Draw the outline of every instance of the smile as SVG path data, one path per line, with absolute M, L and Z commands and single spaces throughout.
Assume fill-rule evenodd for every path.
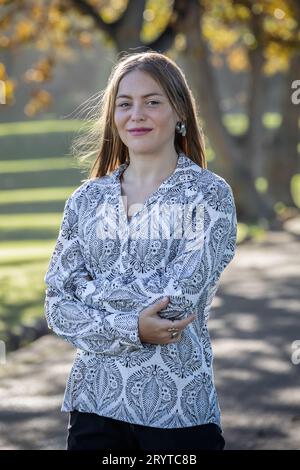
M 135 136 L 139 136 L 144 135 L 150 132 L 151 132 L 152 129 L 148 130 L 140 130 L 142 131 L 137 130 L 129 131 L 131 135 Z

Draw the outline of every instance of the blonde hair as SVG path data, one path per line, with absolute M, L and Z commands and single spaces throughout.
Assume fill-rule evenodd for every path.
M 118 134 L 114 121 L 115 101 L 121 79 L 127 74 L 135 70 L 140 70 L 150 75 L 162 88 L 166 94 L 172 107 L 186 124 L 186 137 L 175 131 L 174 146 L 177 153 L 182 151 L 192 160 L 202 168 L 206 168 L 205 146 L 203 133 L 198 121 L 196 102 L 181 69 L 173 60 L 162 54 L 154 51 L 132 53 L 125 53 L 114 66 L 109 77 L 106 88 L 92 99 L 97 103 L 89 108 L 89 120 L 90 126 L 88 132 L 75 138 L 72 147 L 73 153 L 82 162 L 93 160 L 89 165 L 89 179 L 103 176 L 113 171 L 121 164 L 129 161 L 129 154 L 127 146 L 123 143 Z

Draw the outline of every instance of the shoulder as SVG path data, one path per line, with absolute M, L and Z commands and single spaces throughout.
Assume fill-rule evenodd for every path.
M 208 192 L 213 191 L 217 191 L 222 192 L 229 195 L 232 194 L 232 189 L 229 183 L 221 176 L 215 173 L 208 169 L 202 169 L 202 172 L 200 180 L 200 184 L 206 188 Z
M 201 168 L 196 164 L 192 164 L 190 168 L 192 176 L 190 181 L 194 190 L 209 209 L 227 213 L 234 211 L 234 198 L 232 189 L 230 185 L 226 180 L 226 179 L 214 172 L 206 168 Z
M 224 178 L 217 174 L 209 170 L 205 169 L 204 172 L 204 179 L 206 179 L 205 189 L 203 190 L 204 194 L 204 199 L 211 208 L 219 212 L 228 214 L 232 213 L 235 209 L 235 205 L 233 193 L 232 189 L 228 182 Z
M 185 156 L 181 169 L 184 174 L 186 180 L 191 182 L 200 187 L 202 191 L 216 189 L 216 188 L 226 190 L 230 193 L 232 190 L 228 182 L 221 176 L 206 168 L 202 168 L 196 163 L 188 157 Z
M 111 175 L 105 175 L 105 176 L 98 178 L 89 179 L 84 181 L 80 186 L 76 188 L 70 196 L 67 201 L 68 202 L 78 207 L 85 201 L 89 201 L 96 200 L 100 201 L 101 197 L 105 194 L 111 184 Z

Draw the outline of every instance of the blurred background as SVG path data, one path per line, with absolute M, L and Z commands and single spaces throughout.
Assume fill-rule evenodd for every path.
M 0 0 L 0 335 L 2 355 L 0 362 L 0 422 L 0 449 L 63 449 L 67 415 L 59 412 L 65 382 L 74 353 L 71 347 L 51 334 L 44 319 L 43 307 L 45 286 L 43 279 L 58 232 L 65 200 L 88 174 L 74 158 L 71 151 L 72 142 L 82 131 L 82 120 L 77 117 L 76 108 L 104 88 L 112 67 L 123 52 L 139 52 L 150 49 L 166 54 L 181 66 L 197 101 L 200 119 L 206 138 L 208 168 L 225 178 L 233 188 L 238 214 L 238 244 L 237 255 L 224 274 L 212 310 L 210 324 L 215 356 L 215 375 L 221 403 L 227 448 L 246 449 L 300 449 L 299 363 L 298 342 L 300 346 L 299 320 L 300 186 L 300 4 L 298 0 L 24 0 Z

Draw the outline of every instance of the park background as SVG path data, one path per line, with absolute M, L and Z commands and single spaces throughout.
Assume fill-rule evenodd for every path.
M 224 177 L 233 188 L 238 213 L 238 244 L 236 256 L 224 273 L 213 305 L 209 323 L 213 344 L 216 381 L 223 415 L 224 432 L 228 449 L 300 449 L 299 362 L 295 342 L 300 341 L 299 330 L 300 185 L 299 140 L 300 94 L 296 91 L 300 78 L 300 6 L 298 0 L 221 0 L 166 1 L 78 0 L 0 0 L 0 74 L 2 97 L 0 108 L 0 339 L 6 345 L 6 359 L 0 366 L 0 449 L 64 449 L 67 415 L 59 412 L 65 382 L 75 351 L 48 331 L 43 312 L 45 289 L 44 276 L 58 232 L 65 200 L 87 175 L 72 154 L 73 139 L 85 130 L 80 111 L 83 103 L 104 88 L 112 67 L 123 52 L 138 52 L 151 49 L 167 54 L 181 66 L 196 98 L 199 114 L 206 138 L 208 168 Z

